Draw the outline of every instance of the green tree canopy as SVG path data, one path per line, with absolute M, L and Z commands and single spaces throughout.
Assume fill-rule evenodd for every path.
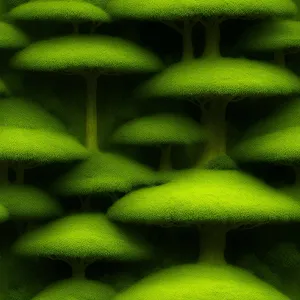
M 68 134 L 63 124 L 56 119 L 37 104 L 29 100 L 14 98 L 7 98 L 0 101 L 0 137 L 1 141 L 0 148 L 0 159 L 20 161 L 27 161 L 31 160 L 41 162 L 68 161 L 87 158 L 89 152 L 74 138 Z
M 288 300 L 288 298 L 270 285 L 260 280 L 255 276 L 247 272 L 232 266 L 222 266 L 207 264 L 195 264 L 191 265 L 182 265 L 169 268 L 153 274 L 143 279 L 126 290 L 119 293 L 114 299 L 117 300 L 138 300 L 142 299 L 147 300 L 155 299 L 160 300 L 187 299 L 194 300 L 222 300 L 226 299 L 235 300 Z
M 218 17 L 236 18 L 243 17 L 247 17 L 251 18 L 255 17 L 259 18 L 270 17 L 289 17 L 295 15 L 297 12 L 297 6 L 290 0 L 265 0 L 261 1 L 233 0 L 224 2 L 223 0 L 212 0 L 208 1 L 204 0 L 150 0 L 146 2 L 139 0 L 110 0 L 107 5 L 107 11 L 114 17 L 130 19 L 170 20 L 174 20 L 198 17 L 209 17 L 213 18 Z
M 129 121 L 116 130 L 112 138 L 113 142 L 123 144 L 150 145 L 177 144 L 191 144 L 206 140 L 207 136 L 205 130 L 195 121 L 183 115 L 169 114 L 157 114 L 149 116 L 142 117 Z
M 17 49 L 22 48 L 28 45 L 29 44 L 29 40 L 27 36 L 21 31 L 13 25 L 5 22 L 0 22 L 0 49 Z
M 19 69 L 25 69 L 35 71 L 61 71 L 66 70 L 71 71 L 96 70 L 104 72 L 148 72 L 157 71 L 162 68 L 162 63 L 154 54 L 144 49 L 125 40 L 115 37 L 96 35 L 98 36 L 87 36 L 73 35 L 71 36 L 60 37 L 47 40 L 39 41 L 32 44 L 18 53 L 12 60 L 12 65 Z
M 14 185 L 4 185 L 0 187 L 0 204 L 6 207 L 9 212 L 11 218 L 16 219 L 42 219 L 56 217 L 62 214 L 62 209 L 60 205 L 51 197 L 43 191 L 32 186 Z
M 61 176 L 54 185 L 54 189 L 59 193 L 65 195 L 85 195 L 114 192 L 125 192 L 129 191 L 134 187 L 141 185 L 152 184 L 156 182 L 156 177 L 154 171 L 148 167 L 141 164 L 120 154 L 105 152 L 96 152 L 87 160 L 80 163 L 67 173 Z
M 173 65 L 140 86 L 136 91 L 136 95 L 142 97 L 163 97 L 184 98 L 188 99 L 192 97 L 197 99 L 199 97 L 228 97 L 232 98 L 241 97 L 266 96 L 289 95 L 299 93 L 300 89 L 299 79 L 296 75 L 289 71 L 267 63 L 242 59 L 224 58 L 204 59 L 191 60 L 191 62 L 181 62 Z
M 110 21 L 109 15 L 101 8 L 90 3 L 90 1 L 78 0 L 36 0 L 32 0 L 14 8 L 9 12 L 9 16 L 13 19 L 22 20 L 50 20 L 54 21 L 75 22 L 84 22 L 89 21 L 106 22 Z
M 9 216 L 8 210 L 4 206 L 0 204 L 0 222 L 3 222 L 7 220 Z
M 173 222 L 188 223 L 210 222 L 233 223 L 255 223 L 273 221 L 300 220 L 300 203 L 297 201 L 279 192 L 250 176 L 234 170 L 224 170 L 220 171 L 210 170 L 197 170 L 188 172 L 181 177 L 160 186 L 141 189 L 128 194 L 113 204 L 108 211 L 108 215 L 111 219 L 123 222 L 131 222 L 154 223 L 161 224 Z
M 79 258 L 125 260 L 132 260 L 148 258 L 150 254 L 147 246 L 133 235 L 111 222 L 101 213 L 84 213 L 80 214 L 72 215 L 54 221 L 34 231 L 29 232 L 20 237 L 13 247 L 16 253 L 26 256 L 56 256 L 60 258 Z
M 116 293 L 110 286 L 103 283 L 91 280 L 79 279 L 68 279 L 54 283 L 41 292 L 31 299 L 34 300 L 63 300 L 61 299 L 70 300 L 84 299 L 87 300 L 110 300 Z
M 253 27 L 250 31 L 245 37 L 241 39 L 241 47 L 249 51 L 258 52 L 262 52 L 285 51 L 283 52 L 300 51 L 300 22 L 295 20 L 273 20 L 271 21 L 266 21 Z

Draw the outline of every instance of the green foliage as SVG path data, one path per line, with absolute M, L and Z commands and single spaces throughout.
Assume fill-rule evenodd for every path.
M 241 300 L 239 299 L 250 300 L 288 300 L 288 298 L 271 286 L 260 280 L 256 277 L 240 269 L 230 266 L 223 266 L 199 264 L 193 265 L 183 265 L 169 268 L 149 276 L 145 278 L 125 291 L 119 293 L 114 299 L 117 300 L 150 300 L 154 299 L 161 300 L 185 299 L 194 300 Z
M 93 153 L 90 158 L 80 163 L 67 173 L 60 178 L 58 180 L 54 187 L 57 192 L 64 195 L 85 195 L 112 192 L 126 192 L 139 185 L 150 185 L 156 182 L 155 172 L 148 167 L 119 154 L 106 152 Z
M 27 36 L 21 31 L 13 25 L 8 23 L 2 22 L 0 22 L 0 49 L 15 49 L 22 48 L 28 45 L 29 44 L 29 40 Z
M 12 185 L 4 185 L 0 187 L 0 203 L 8 209 L 11 218 L 18 219 L 41 219 L 50 218 L 58 216 L 62 214 L 62 209 L 58 203 L 52 198 L 44 192 L 32 186 Z
M 94 70 L 96 69 L 103 72 L 154 72 L 159 71 L 162 67 L 161 61 L 152 53 L 128 41 L 115 37 L 97 35 L 95 36 L 73 35 L 45 40 L 34 43 L 18 53 L 12 60 L 12 65 L 17 68 L 35 71 L 61 71 L 66 70 L 71 71 Z
M 289 71 L 267 63 L 242 59 L 224 58 L 208 59 L 204 58 L 191 61 L 192 62 L 183 62 L 173 65 L 140 86 L 137 91 L 137 96 L 142 97 L 163 97 L 190 98 L 224 96 L 232 98 L 239 97 L 243 97 L 287 95 L 295 94 L 300 92 L 300 84 L 299 79 L 296 75 Z
M 241 40 L 241 44 L 244 49 L 257 52 L 267 51 L 271 52 L 281 50 L 287 51 L 291 50 L 294 52 L 295 50 L 300 51 L 300 37 L 299 33 L 300 29 L 300 22 L 295 20 L 274 20 L 272 21 L 267 21 L 253 27 L 249 33 Z
M 236 164 L 232 158 L 227 155 L 221 155 L 209 161 L 204 167 L 205 169 L 214 170 L 237 170 L 238 168 L 237 164 Z
M 275 132 L 271 132 L 264 135 L 256 136 L 244 140 L 237 144 L 232 150 L 230 154 L 234 159 L 242 161 L 256 161 L 287 163 L 295 163 L 299 162 L 300 158 L 300 150 L 299 146 L 300 140 L 300 127 L 289 127 Z
M 41 292 L 39 294 L 32 298 L 32 300 L 63 300 L 61 299 L 70 300 L 75 300 L 79 299 L 90 300 L 109 300 L 115 295 L 115 291 L 109 286 L 105 284 L 96 281 L 81 279 L 68 279 L 54 283 Z
M 14 8 L 10 11 L 9 15 L 12 19 L 25 20 L 51 20 L 55 21 L 76 22 L 95 21 L 102 22 L 106 22 L 110 21 L 110 17 L 104 10 L 99 7 L 95 6 L 87 1 L 81 0 L 54 0 L 50 1 L 40 0 L 35 1 L 30 1 Z
M 280 193 L 256 179 L 250 176 L 237 171 L 228 170 L 224 171 L 198 170 L 194 170 L 182 177 L 160 186 L 141 189 L 130 193 L 119 200 L 111 206 L 108 212 L 108 216 L 112 219 L 124 222 L 163 223 L 176 222 L 205 222 L 210 221 L 238 223 L 253 223 L 273 221 L 279 221 L 300 220 L 300 203 L 285 195 Z
M 8 210 L 4 206 L 0 204 L 0 222 L 3 222 L 7 220 L 9 216 Z
M 112 16 L 120 18 L 135 19 L 174 20 L 191 18 L 196 17 L 223 17 L 232 18 L 247 17 L 251 18 L 256 17 L 261 18 L 273 16 L 284 17 L 289 17 L 295 15 L 297 11 L 296 5 L 290 0 L 265 0 L 261 1 L 235 0 L 228 1 L 218 0 L 212 0 L 208 1 L 204 0 L 151 0 L 147 1 L 135 0 L 110 0 L 107 6 L 107 10 Z
M 15 244 L 13 248 L 18 254 L 32 256 L 48 256 L 84 258 L 95 258 L 119 260 L 132 260 L 149 258 L 149 250 L 145 244 L 130 233 L 111 222 L 101 213 L 83 213 L 64 217 L 52 222 L 34 231 L 29 232 L 23 235 Z
M 198 123 L 187 117 L 182 115 L 168 114 L 158 114 L 154 115 L 142 117 L 130 121 L 121 126 L 113 135 L 112 140 L 117 143 L 124 144 L 157 145 L 166 144 L 189 144 L 196 143 L 200 141 L 206 140 L 207 136 L 205 131 Z

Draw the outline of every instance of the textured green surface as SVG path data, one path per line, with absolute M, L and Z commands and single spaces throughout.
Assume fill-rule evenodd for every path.
M 64 21 L 73 22 L 96 21 L 106 22 L 110 21 L 109 15 L 102 9 L 86 1 L 78 0 L 62 0 L 48 1 L 41 0 L 37 1 L 32 1 L 23 4 L 14 8 L 10 11 L 9 16 L 14 19 L 23 20 L 43 20 Z
M 60 205 L 54 199 L 44 192 L 32 186 L 5 185 L 0 187 L 0 204 L 6 207 L 8 210 L 11 218 L 18 219 L 39 219 L 50 218 L 58 216 L 62 214 L 62 209 Z
M 230 266 L 215 266 L 207 264 L 184 265 L 173 267 L 156 273 L 145 278 L 128 289 L 118 294 L 113 300 L 175 300 L 242 300 L 288 300 L 288 298 L 272 287 L 246 271 Z
M 237 144 L 232 150 L 230 154 L 234 159 L 242 161 L 263 161 L 268 162 L 291 163 L 300 162 L 300 127 L 291 127 L 280 130 L 244 140 Z
M 253 27 L 246 37 L 241 39 L 241 44 L 243 48 L 252 51 L 269 51 L 271 52 L 281 50 L 295 50 L 299 51 L 300 45 L 300 22 L 295 20 L 278 20 L 276 21 L 271 21 L 260 24 Z
M 182 97 L 186 98 L 193 97 L 222 96 L 242 97 L 259 96 L 264 96 L 287 95 L 300 92 L 300 82 L 298 77 L 289 71 L 267 63 L 242 59 L 221 58 L 217 59 L 198 59 L 188 63 L 184 62 L 173 65 L 164 71 L 140 86 L 137 90 L 136 95 L 142 97 Z
M 206 140 L 206 134 L 203 128 L 195 121 L 185 116 L 172 114 L 155 114 L 157 115 L 146 116 L 129 121 L 116 130 L 112 138 L 113 142 L 124 144 L 139 144 L 144 145 L 167 144 L 189 144 L 196 143 L 200 141 Z
M 111 206 L 107 214 L 111 219 L 126 222 L 157 223 L 214 221 L 223 222 L 240 222 L 251 223 L 271 221 L 279 221 L 300 220 L 300 203 L 289 197 L 280 193 L 256 179 L 238 171 L 226 171 L 194 170 L 196 171 L 187 172 L 183 177 L 160 186 L 141 189 L 126 195 Z
M 30 255 L 48 256 L 55 255 L 59 257 L 96 258 L 124 260 L 141 259 L 147 258 L 149 254 L 147 247 L 140 241 L 110 221 L 102 213 L 83 213 L 80 214 L 68 216 L 50 223 L 34 231 L 29 232 L 22 236 L 14 245 L 14 250 L 18 253 L 24 255 Z
M 0 79 L 0 94 L 5 95 L 5 96 L 9 95 L 10 92 L 9 91 L 7 86 L 4 81 Z
M 39 41 L 32 44 L 18 53 L 12 60 L 12 65 L 17 68 L 37 71 L 84 70 L 96 69 L 100 71 L 123 72 L 150 72 L 159 71 L 162 67 L 161 61 L 152 53 L 128 41 L 115 37 L 97 35 L 97 36 L 74 35 Z
M 0 49 L 13 49 L 22 48 L 28 45 L 29 43 L 28 37 L 26 35 L 13 25 L 8 23 L 2 22 L 0 22 Z
M 109 286 L 100 282 L 90 280 L 78 279 L 67 279 L 54 283 L 41 292 L 32 299 L 33 300 L 78 300 L 82 299 L 87 300 L 110 300 L 116 294 L 114 290 Z
M 88 151 L 73 137 L 64 133 L 48 131 L 46 130 L 36 130 L 19 128 L 0 126 L 0 159 L 6 160 L 25 161 L 29 161 L 31 160 L 39 162 L 57 162 L 78 160 L 87 158 L 89 155 Z
M 55 184 L 54 188 L 58 193 L 66 195 L 85 195 L 109 192 L 115 192 L 119 191 L 124 192 L 131 190 L 135 186 L 147 184 L 153 184 L 156 180 L 155 173 L 150 168 L 124 156 L 118 154 L 105 152 L 96 152 L 89 159 L 80 163 L 67 173 L 60 178 Z
M 295 15 L 297 11 L 296 5 L 290 0 L 263 0 L 259 1 L 239 0 L 232 0 L 228 1 L 220 0 L 150 0 L 146 1 L 140 0 L 109 0 L 107 7 L 108 12 L 113 16 L 120 18 L 141 19 L 173 19 L 197 17 L 215 17 L 217 16 L 238 18 L 239 17 L 265 17 L 270 16 L 287 17 Z
M 8 219 L 9 215 L 8 211 L 4 206 L 0 204 L 0 223 L 6 221 Z

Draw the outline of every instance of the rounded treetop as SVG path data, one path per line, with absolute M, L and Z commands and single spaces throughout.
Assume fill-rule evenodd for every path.
M 232 150 L 230 154 L 235 160 L 244 161 L 257 161 L 279 163 L 291 164 L 295 163 L 299 163 L 300 159 L 300 151 L 299 147 L 300 139 L 300 126 L 295 127 L 290 127 L 280 130 L 261 135 L 256 136 L 243 140 L 235 146 Z
M 237 171 L 229 170 L 215 171 L 217 170 L 194 170 L 196 171 L 186 172 L 184 177 L 175 179 L 170 182 L 160 186 L 141 189 L 128 194 L 113 204 L 108 211 L 108 215 L 111 219 L 123 222 L 134 222 L 154 224 L 166 224 L 174 222 L 189 223 L 209 222 L 252 223 L 275 221 L 300 220 L 300 203 L 266 185 L 255 178 Z
M 154 72 L 158 71 L 163 67 L 161 62 L 155 55 L 139 46 L 125 40 L 115 37 L 97 35 L 93 36 L 79 35 L 73 35 L 45 40 L 34 43 L 18 53 L 12 60 L 12 64 L 15 68 L 36 71 L 75 71 L 96 70 L 100 72 Z
M 14 8 L 9 12 L 9 16 L 13 19 L 22 20 L 49 20 L 54 21 L 75 22 L 77 23 L 80 22 L 94 21 L 99 22 L 106 22 L 110 21 L 110 17 L 103 9 L 92 4 L 88 1 L 80 0 L 52 0 L 48 1 L 42 0 L 35 0 L 20 5 Z
M 155 114 L 157 115 L 146 116 L 129 121 L 116 130 L 112 138 L 113 142 L 123 144 L 159 145 L 164 144 L 190 144 L 205 140 L 207 138 L 205 130 L 195 121 L 183 115 L 169 114 Z
M 255 52 L 266 52 L 283 51 L 287 52 L 292 51 L 300 51 L 300 22 L 295 20 L 274 20 L 272 21 L 268 21 L 258 25 L 254 26 L 248 34 L 242 39 L 241 43 L 241 47 L 247 50 Z
M 182 265 L 169 268 L 150 275 L 141 280 L 124 291 L 122 291 L 113 299 L 118 300 L 149 300 L 153 299 L 162 300 L 184 299 L 197 300 L 222 300 L 226 299 L 235 300 L 288 300 L 288 297 L 284 295 L 274 288 L 250 273 L 241 269 L 227 265 L 195 264 L 189 265 Z
M 0 204 L 0 223 L 5 221 L 9 218 L 9 214 L 7 208 Z
M 22 48 L 28 45 L 29 44 L 29 40 L 27 36 L 21 31 L 13 25 L 5 22 L 0 22 L 0 49 L 15 49 Z
M 183 98 L 216 97 L 243 97 L 266 96 L 292 95 L 300 92 L 300 81 L 298 77 L 290 71 L 276 66 L 269 63 L 254 61 L 245 59 L 227 58 L 221 58 L 209 59 L 205 58 L 191 61 L 192 62 L 180 62 L 168 68 L 140 86 L 136 91 L 136 95 L 140 97 L 162 97 Z
M 51 197 L 43 191 L 32 186 L 16 185 L 4 185 L 0 187 L 0 204 L 6 207 L 8 210 L 11 218 L 18 219 L 41 219 L 50 218 L 58 216 L 62 214 L 62 209 L 60 205 Z
M 54 221 L 34 231 L 29 232 L 20 237 L 14 246 L 14 250 L 21 255 L 30 256 L 56 256 L 59 258 L 82 258 L 124 260 L 146 259 L 150 255 L 149 250 L 145 244 L 130 233 L 124 230 L 115 224 L 111 222 L 101 213 L 83 213 L 65 217 Z
M 52 284 L 32 298 L 32 300 L 59 300 L 63 299 L 67 300 L 86 299 L 109 300 L 117 293 L 108 285 L 97 281 L 82 279 L 73 279 L 68 279 L 59 281 Z
M 197 17 L 199 18 L 203 17 L 207 18 L 222 17 L 232 18 L 247 17 L 251 18 L 282 17 L 290 17 L 296 15 L 297 11 L 297 7 L 292 0 L 264 0 L 260 1 L 238 0 L 225 1 L 221 0 L 151 0 L 147 1 L 137 0 L 110 0 L 107 6 L 107 10 L 113 17 L 129 19 L 168 20 L 172 20 L 185 19 Z
M 85 195 L 114 192 L 127 192 L 137 186 L 154 184 L 156 181 L 155 172 L 150 168 L 124 156 L 119 154 L 106 152 L 99 152 L 92 154 L 90 158 L 80 163 L 67 173 L 61 176 L 55 184 L 54 189 L 60 194 L 71 196 L 72 195 Z
M 0 148 L 0 159 L 6 160 L 23 161 L 53 162 L 79 160 L 87 158 L 89 154 L 87 150 L 74 138 L 68 134 L 63 124 L 37 104 L 31 101 L 24 99 L 8 98 L 0 101 L 0 137 L 1 141 Z

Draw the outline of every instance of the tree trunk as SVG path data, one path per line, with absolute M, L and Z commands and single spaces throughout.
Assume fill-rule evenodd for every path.
M 203 54 L 203 57 L 215 58 L 220 56 L 220 21 L 218 20 L 209 20 L 211 21 L 203 22 L 203 24 L 205 27 L 205 31 L 206 37 L 205 46 Z
M 0 184 L 8 184 L 9 182 L 8 175 L 8 171 L 9 167 L 8 169 L 9 163 L 6 161 L 0 161 Z
M 167 171 L 172 169 L 171 152 L 172 146 L 170 145 L 162 145 L 161 148 L 161 154 L 159 170 L 162 171 Z
M 185 20 L 187 21 L 184 21 L 183 34 L 183 56 L 182 60 L 185 61 L 192 60 L 194 57 L 194 52 L 192 35 L 193 31 L 193 26 L 189 20 Z

